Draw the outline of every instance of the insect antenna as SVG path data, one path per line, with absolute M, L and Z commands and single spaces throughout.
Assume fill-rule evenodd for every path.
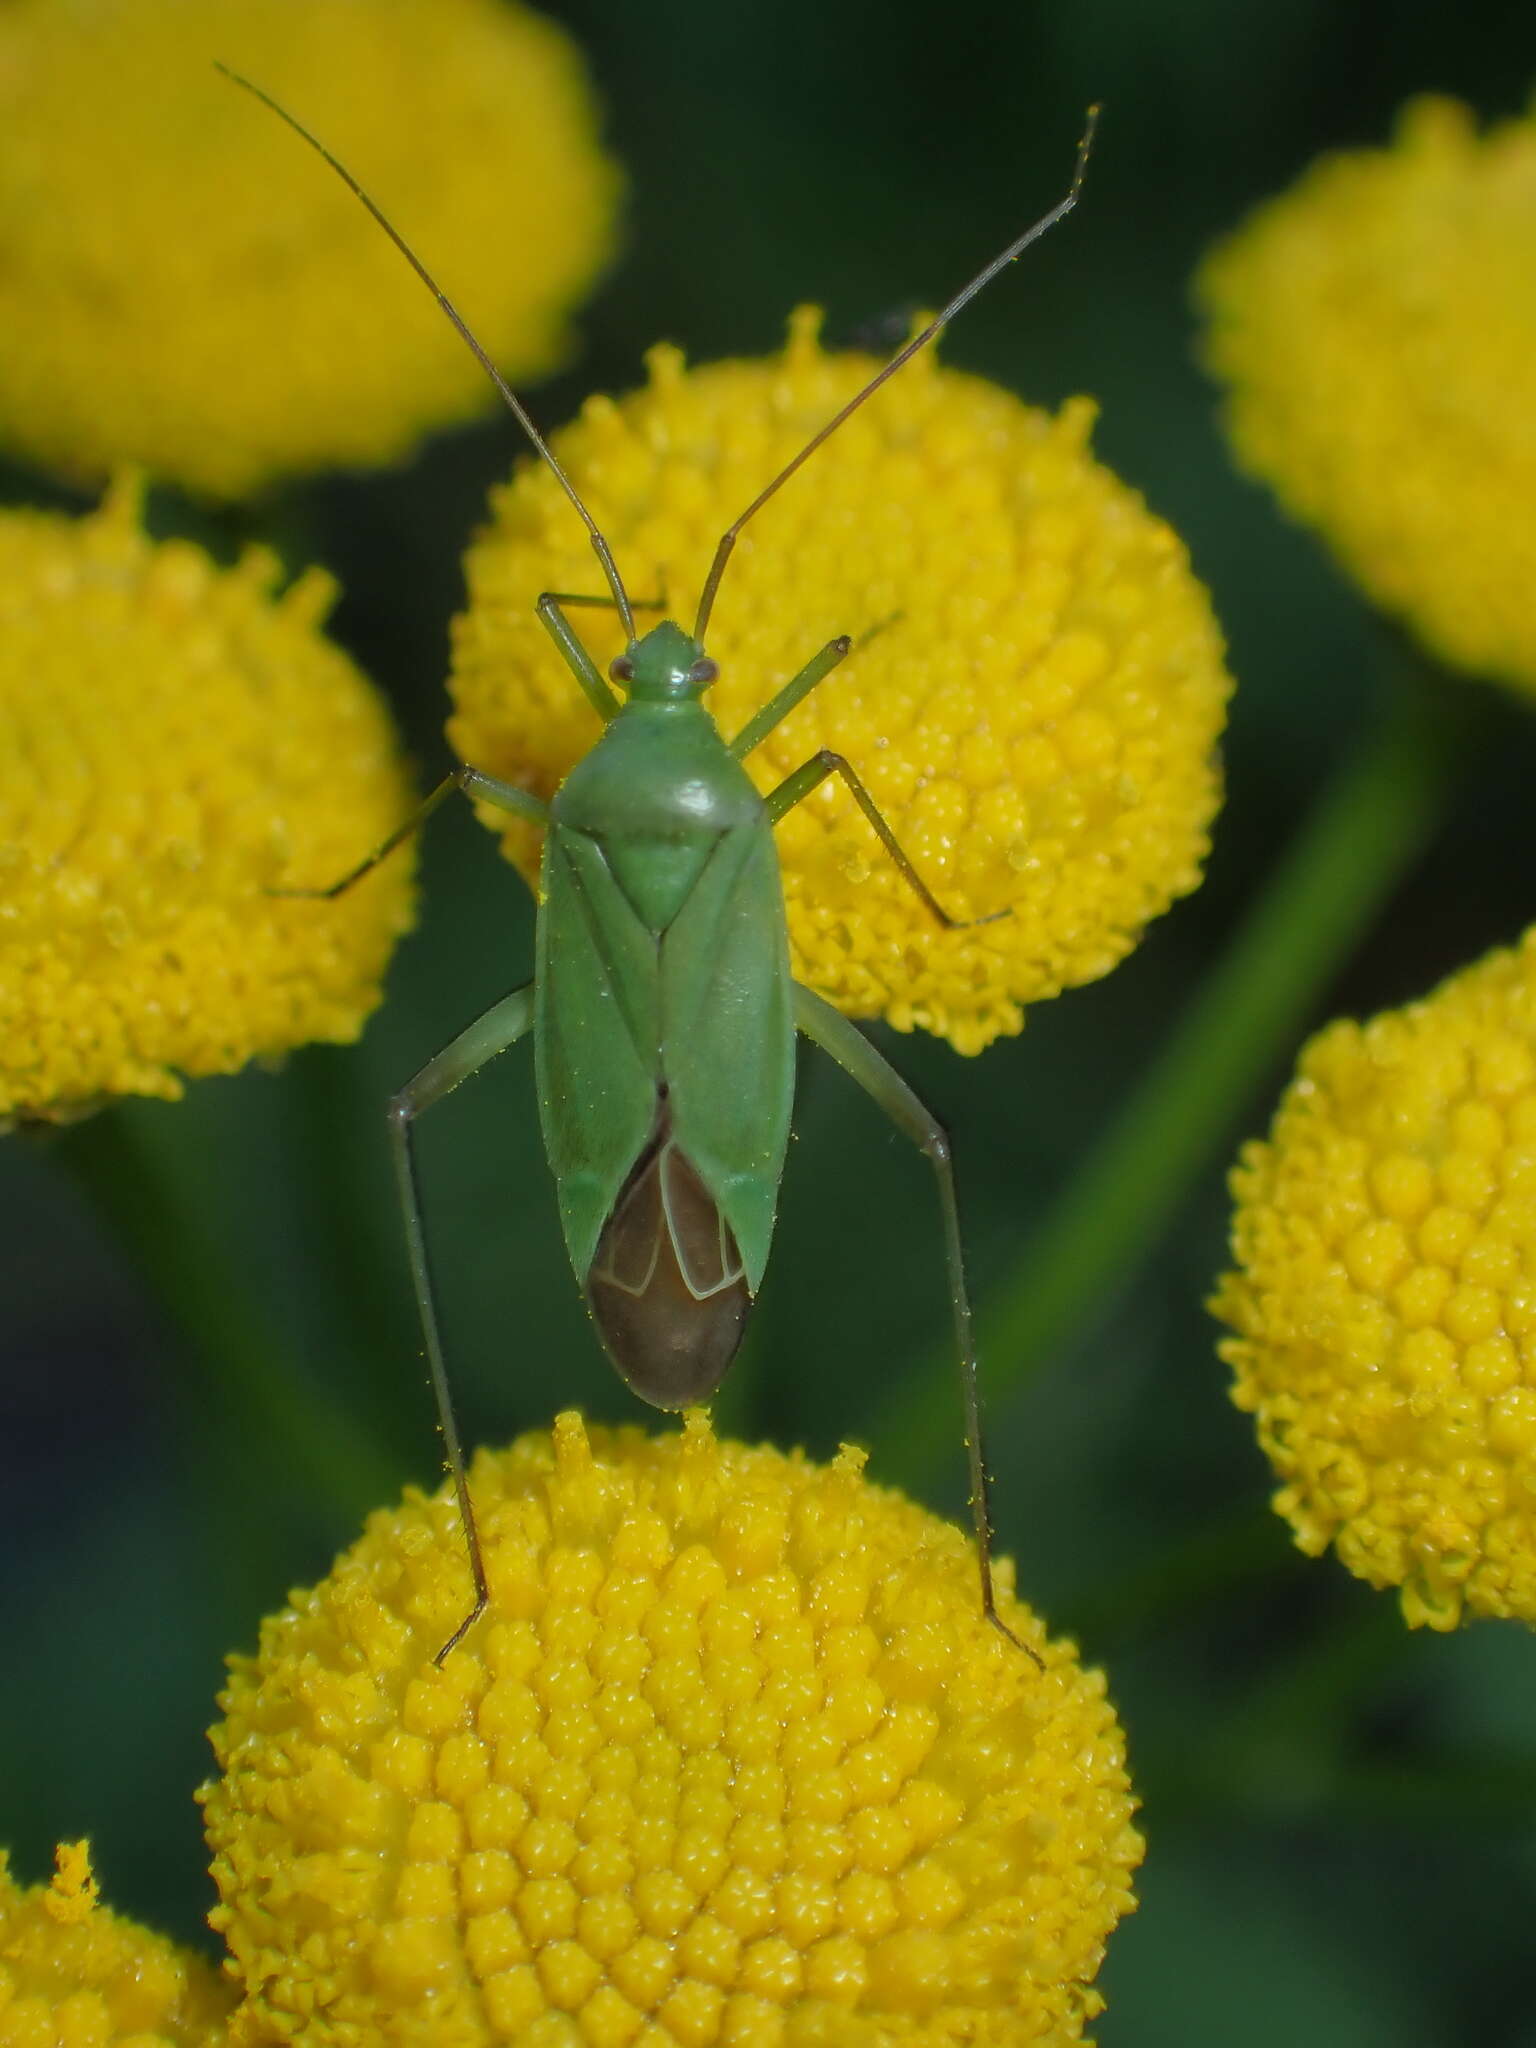
M 458 311 L 407 242 L 344 164 L 307 128 L 264 89 L 216 59 L 215 68 L 231 82 L 247 91 L 289 126 L 333 169 L 391 240 L 429 290 L 487 374 L 535 448 L 547 464 L 586 527 L 630 641 L 636 637 L 632 607 L 608 543 L 570 479 L 525 408 Z
M 717 592 L 732 551 L 743 528 L 832 434 L 890 378 L 932 341 L 990 281 L 1074 208 L 1081 190 L 1101 110 L 1096 103 L 1089 108 L 1077 152 L 1071 184 L 1064 198 L 1005 248 L 966 284 L 954 298 L 895 354 L 831 419 L 826 422 L 755 498 L 722 535 L 705 582 L 694 627 L 693 640 L 702 643 Z

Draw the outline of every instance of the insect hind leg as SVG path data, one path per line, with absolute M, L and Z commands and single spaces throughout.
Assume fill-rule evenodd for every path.
M 947 1133 L 893 1067 L 850 1021 L 814 993 L 797 983 L 793 984 L 794 1018 L 799 1031 L 836 1061 L 921 1151 L 935 1170 L 942 1215 L 951 1304 L 963 1396 L 972 1516 L 978 1551 L 983 1611 L 988 1621 L 1043 1669 L 1043 1661 L 1032 1647 L 1018 1638 L 996 1610 L 991 1558 L 992 1528 L 989 1475 L 984 1454 L 976 1357 L 953 1170 Z
M 475 1595 L 473 1607 L 433 1657 L 439 1668 L 488 1606 L 489 1591 L 457 1423 L 451 1397 L 435 1302 L 435 1288 L 423 1223 L 413 1132 L 415 1118 L 527 1033 L 534 1019 L 535 984 L 529 981 L 475 1020 L 390 1100 L 388 1121 L 414 1284 L 447 1467 L 455 1489 L 467 1546 Z

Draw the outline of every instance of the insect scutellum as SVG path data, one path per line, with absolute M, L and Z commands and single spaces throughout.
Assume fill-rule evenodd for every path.
M 699 701 L 718 672 L 704 645 L 719 586 L 741 530 L 840 426 L 998 274 L 1077 203 L 1099 111 L 1090 107 L 1068 194 L 981 270 L 799 449 L 719 538 L 690 635 L 668 617 L 642 635 L 612 549 L 566 471 L 451 301 L 355 178 L 314 135 L 259 87 L 218 65 L 322 155 L 400 250 L 481 364 L 584 524 L 610 595 L 540 595 L 536 611 L 604 729 L 548 803 L 466 765 L 456 768 L 387 842 L 328 888 L 274 893 L 335 897 L 405 839 L 455 789 L 541 825 L 545 833 L 535 977 L 474 1021 L 390 1100 L 389 1125 L 423 1336 L 476 1593 L 472 1608 L 435 1655 L 440 1664 L 489 1605 L 489 1590 L 447 1377 L 413 1147 L 415 1118 L 532 1030 L 541 1121 L 570 1258 L 607 1352 L 628 1384 L 652 1405 L 676 1409 L 709 1398 L 733 1359 L 767 1259 L 789 1127 L 797 1031 L 825 1050 L 917 1146 L 934 1170 L 941 1210 L 984 1615 L 1016 1643 L 993 1598 L 991 1517 L 970 1308 L 949 1143 L 942 1127 L 868 1039 L 830 1004 L 793 980 L 772 825 L 830 776 L 839 776 L 907 883 L 943 929 L 964 924 L 933 897 L 848 760 L 825 747 L 762 796 L 741 763 L 851 650 L 844 635 L 829 642 L 728 741 Z M 571 605 L 612 604 L 627 640 L 605 679 L 565 614 Z

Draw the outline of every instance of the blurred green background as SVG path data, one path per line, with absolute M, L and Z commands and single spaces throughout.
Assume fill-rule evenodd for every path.
M 1206 242 L 1325 147 L 1380 140 L 1407 94 L 1445 89 L 1498 116 L 1524 104 L 1536 65 L 1529 7 L 1373 0 L 1079 0 L 1069 6 L 832 0 L 578 0 L 551 9 L 585 46 L 632 189 L 622 256 L 578 321 L 579 357 L 531 399 L 543 422 L 565 420 L 588 390 L 635 383 L 643 347 L 665 335 L 700 356 L 771 349 L 794 302 L 823 302 L 834 340 L 941 298 L 1062 190 L 1087 101 L 1107 103 L 1083 208 L 964 316 L 944 353 L 1045 404 L 1085 390 L 1103 402 L 1097 450 L 1180 529 L 1214 594 L 1239 684 L 1210 880 L 1105 981 L 1040 1008 L 1021 1037 L 966 1063 L 940 1044 L 876 1033 L 953 1131 L 983 1330 L 1055 1198 L 1181 1017 L 1376 704 L 1390 645 L 1317 548 L 1230 470 L 1192 349 L 1189 271 Z M 1127 1727 L 1149 1843 L 1139 1913 L 1110 1944 L 1104 2043 L 1536 2048 L 1536 1641 L 1510 1625 L 1410 1637 L 1390 1600 L 1290 1548 L 1249 1423 L 1229 1406 L 1203 1299 L 1224 1258 L 1224 1168 L 1240 1137 L 1263 1129 L 1302 1027 L 1403 1000 L 1531 921 L 1536 720 L 1511 701 L 1468 685 L 1476 726 L 1460 784 L 1389 898 L 1222 1134 L 1192 1193 L 1160 1197 L 1152 1245 L 1050 1340 L 1045 1366 L 989 1403 L 1000 1548 L 1016 1556 L 1022 1593 L 1104 1665 Z M 258 1616 L 323 1571 L 369 1501 L 436 1474 L 437 1449 L 384 1150 L 383 1100 L 466 1019 L 530 971 L 531 904 L 463 808 L 428 834 L 420 929 L 398 954 L 387 1003 L 356 1050 L 319 1050 L 53 1140 L 11 1139 L 0 1150 L 0 1473 L 6 1532 L 0 1583 L 0 1832 L 27 1878 L 43 1875 L 55 1840 L 90 1832 L 113 1903 L 193 1937 L 211 1899 L 193 1803 L 223 1653 L 253 1644 Z M 806 1056 L 775 1255 L 722 1424 L 826 1454 L 845 1436 L 872 1444 L 872 1471 L 959 1513 L 965 1496 L 936 1215 L 926 1170 L 841 1076 Z M 469 1441 L 503 1440 L 571 1402 L 604 1419 L 645 1419 L 597 1352 L 565 1258 L 537 1138 L 529 1058 L 516 1052 L 430 1119 L 421 1144 L 460 1414 Z M 393 697 L 425 780 L 442 769 L 442 680 L 461 549 L 518 443 L 501 418 L 437 441 L 397 474 L 321 481 L 289 495 L 288 516 L 344 584 L 334 630 Z M 295 1457 L 279 1416 L 222 1384 L 159 1303 L 129 1242 L 79 1190 L 82 1163 L 139 1226 L 154 1203 L 181 1226 L 212 1317 L 279 1351 L 303 1393 L 316 1465 Z M 926 1375 L 942 1428 L 899 1429 L 896 1390 Z M 6 497 L 66 501 L 11 471 Z M 161 523 L 210 532 L 169 499 Z

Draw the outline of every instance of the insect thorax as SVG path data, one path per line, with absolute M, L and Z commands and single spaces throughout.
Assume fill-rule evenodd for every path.
M 610 722 L 596 746 L 576 764 L 553 800 L 551 814 L 555 824 L 582 831 L 612 847 L 632 838 L 707 841 L 732 828 L 767 822 L 763 803 L 746 772 L 731 755 L 708 710 L 695 700 L 666 703 L 629 702 Z

